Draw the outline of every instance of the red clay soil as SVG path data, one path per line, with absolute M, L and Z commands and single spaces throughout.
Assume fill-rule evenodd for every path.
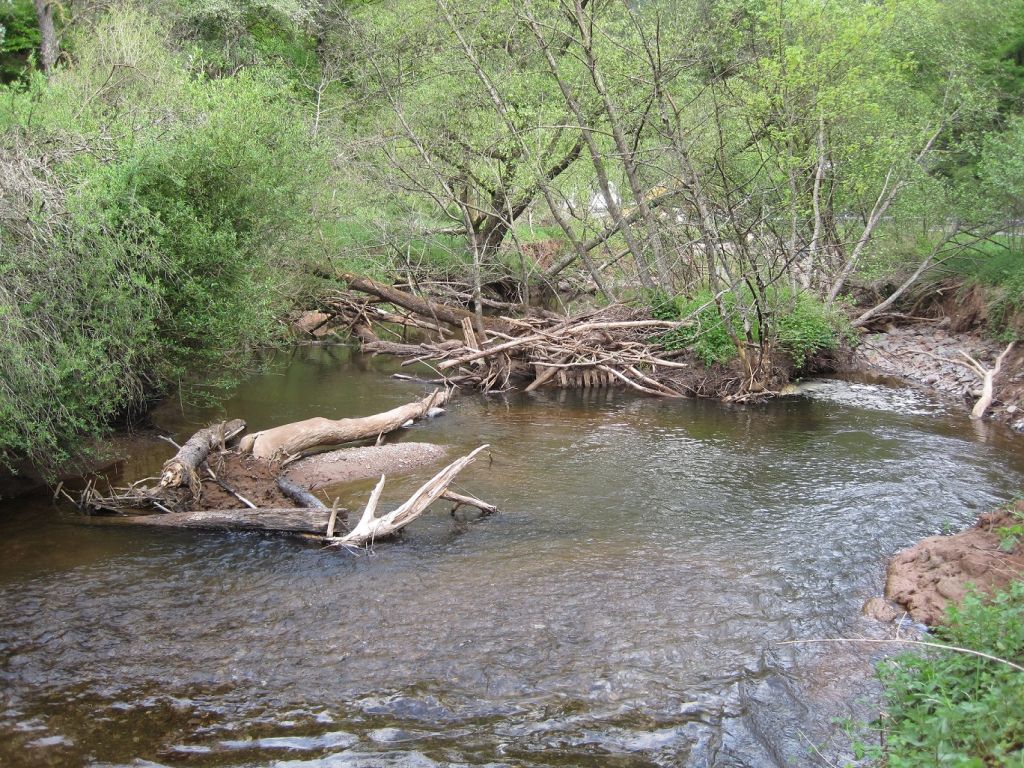
M 1018 542 L 1011 553 L 1002 549 L 999 529 L 1024 524 L 1024 502 L 1018 502 L 1015 506 L 984 514 L 972 528 L 954 535 L 929 537 L 893 557 L 888 566 L 885 594 L 888 599 L 904 607 L 915 621 L 930 625 L 942 622 L 948 603 L 962 601 L 970 584 L 983 593 L 993 592 L 1024 575 L 1024 544 Z

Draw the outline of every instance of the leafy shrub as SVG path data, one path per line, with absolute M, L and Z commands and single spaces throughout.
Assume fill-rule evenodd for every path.
M 726 322 L 731 323 L 733 336 L 743 338 L 741 317 L 738 307 L 739 299 L 752 303 L 749 296 L 738 299 L 735 294 L 725 294 L 721 300 L 726 321 L 713 300 L 714 296 L 710 291 L 703 291 L 691 298 L 673 297 L 657 292 L 649 300 L 653 316 L 659 319 L 676 320 L 692 317 L 692 324 L 664 333 L 659 340 L 671 349 L 691 349 L 706 365 L 727 362 L 738 355 Z M 794 297 L 787 294 L 777 299 L 774 306 L 768 308 L 769 316 L 774 318 L 769 342 L 790 354 L 798 368 L 802 367 L 809 357 L 822 350 L 837 348 L 850 327 L 842 313 L 827 310 L 824 305 L 810 294 L 800 293 Z M 759 342 L 762 330 L 756 321 L 751 329 L 754 340 Z
M 0 174 L 6 179 L 0 197 L 8 215 L 0 225 L 0 355 L 0 462 L 11 463 L 18 455 L 31 457 L 43 469 L 63 463 L 81 433 L 98 432 L 110 417 L 138 400 L 147 385 L 148 362 L 157 355 L 156 320 L 162 308 L 161 296 L 147 275 L 159 269 L 148 261 L 155 252 L 144 241 L 115 237 L 100 222 L 79 220 L 66 209 L 62 190 L 42 166 L 0 151 Z
M 60 463 L 81 435 L 99 431 L 111 417 L 139 404 L 145 395 L 207 378 L 214 369 L 223 384 L 249 361 L 254 347 L 275 341 L 281 326 L 277 321 L 298 291 L 302 265 L 310 258 L 317 197 L 330 164 L 327 153 L 312 139 L 287 80 L 268 68 L 221 80 L 191 77 L 163 39 L 159 23 L 125 7 L 96 25 L 89 40 L 82 39 L 76 65 L 3 93 L 11 107 L 0 120 L 8 132 L 0 145 L 0 207 L 18 212 L 0 222 L 0 462 L 26 455 L 46 469 Z M 68 136 L 77 151 L 60 152 L 49 166 L 29 160 L 64 144 Z
M 653 317 L 664 320 L 676 320 L 690 318 L 691 324 L 666 332 L 659 337 L 659 341 L 669 349 L 690 349 L 707 365 L 727 362 L 737 356 L 737 350 L 723 319 L 714 301 L 714 294 L 709 291 L 701 291 L 692 298 L 672 297 L 662 292 L 655 293 L 649 301 Z M 735 306 L 735 297 L 728 295 L 721 299 L 727 316 L 731 316 L 731 311 Z
M 809 357 L 819 352 L 838 348 L 844 334 L 850 331 L 847 319 L 838 312 L 828 310 L 823 303 L 807 293 L 801 293 L 796 296 L 789 311 L 783 311 L 779 313 L 775 322 L 775 328 L 778 346 L 789 353 L 798 369 L 803 367 Z
M 953 651 L 934 651 L 923 655 L 905 654 L 883 663 L 878 671 L 885 687 L 885 749 L 867 750 L 868 755 L 883 759 L 890 768 L 945 766 L 978 767 L 1024 765 L 1024 673 L 1005 664 Z M 989 601 L 970 594 L 959 607 L 950 607 L 947 624 L 935 630 L 937 642 L 979 651 L 1019 664 L 1024 663 L 1024 581 L 1018 581 Z
M 162 379 L 173 378 L 206 362 L 222 364 L 271 339 L 291 293 L 286 286 L 291 269 L 302 256 L 309 229 L 309 189 L 318 179 L 317 164 L 323 161 L 309 144 L 308 134 L 286 100 L 258 78 L 243 75 L 234 79 L 202 83 L 194 88 L 191 111 L 169 134 L 136 144 L 115 163 L 90 169 L 76 203 L 120 237 L 146 239 L 162 255 L 160 271 L 150 276 L 158 286 L 165 306 L 158 329 L 165 344 Z

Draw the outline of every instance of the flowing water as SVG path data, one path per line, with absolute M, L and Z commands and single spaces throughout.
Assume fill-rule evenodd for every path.
M 770 766 L 826 764 L 850 754 L 837 719 L 872 717 L 871 654 L 846 645 L 779 645 L 793 639 L 884 635 L 887 630 L 858 615 L 863 600 L 881 592 L 886 557 L 923 536 L 965 525 L 1021 488 L 1024 459 L 998 427 L 979 435 L 964 417 L 911 391 L 833 381 L 811 388 L 807 395 L 751 408 L 634 397 L 623 392 L 463 395 L 442 417 L 414 426 L 398 438 L 444 443 L 456 456 L 486 441 L 493 453 L 460 475 L 460 488 L 500 505 L 502 515 L 478 521 L 453 520 L 444 506 L 413 524 L 402 539 L 360 556 L 261 535 L 95 527 L 42 500 L 7 502 L 0 510 L 0 765 L 66 765 L 207 766 Z M 260 428 L 311 415 L 362 415 L 407 402 L 423 387 L 389 378 L 395 362 L 354 356 L 342 347 L 298 349 L 239 387 L 222 411 Z M 156 417 L 180 439 L 218 413 L 168 407 Z M 144 442 L 122 469 L 132 479 L 150 472 L 174 449 Z M 429 473 L 390 479 L 383 499 L 396 504 Z M 372 482 L 335 490 L 349 507 L 359 507 Z

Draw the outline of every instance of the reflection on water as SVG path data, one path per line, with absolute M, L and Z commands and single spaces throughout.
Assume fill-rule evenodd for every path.
M 454 522 L 444 508 L 414 524 L 402 541 L 361 558 L 261 535 L 90 528 L 41 501 L 9 504 L 0 515 L 0 765 L 365 766 L 491 765 L 496 766 L 806 765 L 845 754 L 833 718 L 871 716 L 870 660 L 854 647 L 774 645 L 780 640 L 883 632 L 857 615 L 861 602 L 880 591 L 885 557 L 919 537 L 968 522 L 1018 489 L 1024 466 L 1001 431 L 981 443 L 960 415 L 936 415 L 922 403 L 831 382 L 828 392 L 747 408 L 635 398 L 619 391 L 458 398 L 444 417 L 408 429 L 400 438 L 447 443 L 456 454 L 488 441 L 494 454 L 459 477 L 463 490 L 500 504 L 504 514 L 472 525 Z M 303 348 L 240 388 L 224 410 L 258 428 L 313 415 L 365 414 L 398 404 L 421 392 L 416 384 L 389 379 L 394 361 L 350 357 L 344 349 Z M 124 471 L 133 477 L 151 473 L 172 449 L 162 444 L 134 454 Z M 180 438 L 217 412 L 174 413 L 170 407 L 157 418 Z M 399 501 L 423 476 L 390 479 L 386 498 Z M 335 490 L 349 507 L 365 501 L 368 483 Z

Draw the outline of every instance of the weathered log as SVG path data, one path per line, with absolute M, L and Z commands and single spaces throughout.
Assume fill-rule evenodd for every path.
M 990 406 L 994 398 L 994 382 L 1000 371 L 1005 358 L 1012 350 L 1015 343 L 1011 341 L 1004 350 L 1000 353 L 991 369 L 986 368 L 975 359 L 965 352 L 960 351 L 961 355 L 969 361 L 971 369 L 982 377 L 983 385 L 981 395 L 972 410 L 970 419 L 975 420 L 983 418 L 986 411 Z
M 179 512 L 160 514 L 118 516 L 95 516 L 89 518 L 90 524 L 105 525 L 135 525 L 206 530 L 243 530 L 310 534 L 325 537 L 332 510 L 324 508 L 262 508 L 256 509 L 240 508 L 238 509 Z
M 246 423 L 242 420 L 236 419 L 210 426 L 195 433 L 162 468 L 159 484 L 159 489 L 169 489 L 187 486 L 192 490 L 193 495 L 197 495 L 199 486 L 198 469 L 213 449 L 222 445 L 245 430 Z
M 395 534 L 425 512 L 431 504 L 446 493 L 452 480 L 484 450 L 490 446 L 485 444 L 447 466 L 416 491 L 406 502 L 396 509 L 380 517 L 376 517 L 376 509 L 385 481 L 384 475 L 373 491 L 357 525 L 346 535 L 337 539 L 335 543 L 339 545 L 360 546 Z
M 374 437 L 394 431 L 409 421 L 425 417 L 433 410 L 446 404 L 450 392 L 436 390 L 423 399 L 385 412 L 366 417 L 334 420 L 317 417 L 250 434 L 241 441 L 240 450 L 261 459 L 272 460 L 288 457 L 318 446 L 335 445 Z
M 301 507 L 315 509 L 323 509 L 326 505 L 315 495 L 284 476 L 277 477 L 276 484 L 283 494 L 294 501 Z
M 474 313 L 464 309 L 426 300 L 391 286 L 367 278 L 346 273 L 341 276 L 352 289 L 377 297 L 391 304 L 402 307 L 419 315 L 460 328 L 463 318 L 475 318 Z M 483 317 L 484 328 L 508 332 L 511 328 L 507 322 L 499 318 Z
M 304 488 L 315 490 L 333 485 L 378 477 L 382 474 L 394 475 L 406 474 L 420 467 L 439 463 L 446 454 L 445 447 L 433 444 L 405 441 L 377 446 L 366 446 L 352 447 L 314 454 L 290 464 L 284 471 L 284 476 Z

